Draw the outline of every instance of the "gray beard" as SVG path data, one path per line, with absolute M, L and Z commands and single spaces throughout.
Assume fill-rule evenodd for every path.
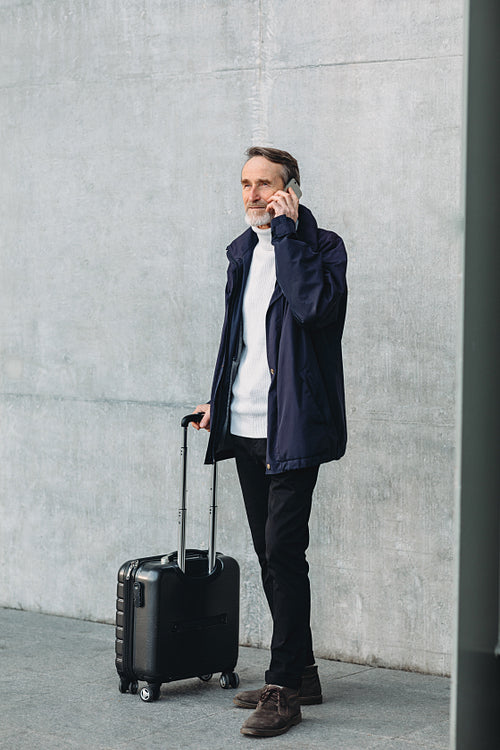
M 271 223 L 271 216 L 269 212 L 265 212 L 259 216 L 253 215 L 247 212 L 245 214 L 245 221 L 249 226 L 256 227 Z

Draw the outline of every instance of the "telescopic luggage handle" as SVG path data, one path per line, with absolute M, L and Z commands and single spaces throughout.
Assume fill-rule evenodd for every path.
M 181 421 L 181 426 L 184 430 L 184 434 L 183 445 L 181 449 L 182 469 L 181 494 L 181 505 L 179 509 L 178 520 L 179 525 L 178 548 L 177 562 L 180 569 L 185 573 L 186 549 L 186 498 L 187 476 L 187 435 L 189 424 L 192 422 L 200 423 L 204 415 L 203 411 L 198 413 L 186 415 Z M 209 531 L 208 558 L 208 572 L 210 573 L 214 570 L 216 561 L 216 536 L 217 506 L 216 502 L 217 484 L 217 466 L 214 460 L 213 465 L 212 495 L 210 508 Z

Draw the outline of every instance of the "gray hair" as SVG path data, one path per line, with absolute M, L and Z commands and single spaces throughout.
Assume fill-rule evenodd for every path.
M 257 156 L 261 156 L 272 162 L 282 165 L 282 173 L 285 186 L 293 177 L 300 186 L 300 174 L 297 161 L 290 153 L 275 148 L 254 146 L 247 149 L 246 154 L 248 160 Z

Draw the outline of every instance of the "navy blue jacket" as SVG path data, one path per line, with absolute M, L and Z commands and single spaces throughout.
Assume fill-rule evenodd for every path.
M 345 451 L 347 438 L 341 341 L 346 311 L 347 289 L 345 276 L 347 259 L 343 240 L 335 232 L 319 229 L 312 213 L 301 204 L 297 231 L 293 220 L 285 216 L 274 217 L 271 224 L 271 239 L 274 247 L 277 283 L 266 316 L 267 355 L 271 378 L 268 398 L 267 473 L 274 474 L 288 470 L 309 467 L 341 457 Z M 250 227 L 228 246 L 227 255 L 229 261 L 225 299 L 225 315 L 211 392 L 211 431 L 205 463 L 233 456 L 229 438 L 231 389 L 240 359 L 242 340 L 242 300 L 255 245 L 259 239 Z

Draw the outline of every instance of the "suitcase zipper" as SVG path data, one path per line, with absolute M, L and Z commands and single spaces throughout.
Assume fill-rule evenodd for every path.
M 135 573 L 139 565 L 139 559 L 137 559 L 131 561 L 126 575 L 126 581 L 129 581 L 133 573 L 135 576 Z
M 124 632 L 123 649 L 123 668 L 127 677 L 131 678 L 135 678 L 132 667 L 133 623 L 134 618 L 133 591 L 133 586 L 136 572 L 140 564 L 140 559 L 135 559 L 130 562 L 125 578 L 125 588 L 124 590 L 126 618 L 126 631 Z

